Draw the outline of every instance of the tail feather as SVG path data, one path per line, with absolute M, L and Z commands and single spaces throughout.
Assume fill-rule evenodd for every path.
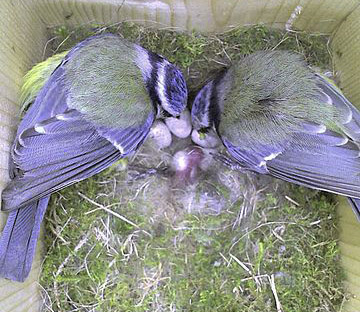
M 348 197 L 348 200 L 356 216 L 358 221 L 360 222 L 360 199 L 356 198 L 354 198 Z
M 32 261 L 35 253 L 36 245 L 40 230 L 40 226 L 49 201 L 49 196 L 48 196 L 30 204 L 21 209 L 15 210 L 10 212 L 0 240 L 0 277 L 7 278 L 12 280 L 21 282 L 25 280 L 31 269 Z

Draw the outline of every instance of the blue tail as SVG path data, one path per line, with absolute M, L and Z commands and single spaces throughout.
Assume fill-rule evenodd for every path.
M 32 261 L 35 253 L 36 245 L 40 230 L 40 226 L 49 201 L 49 196 L 48 196 L 25 207 L 10 212 L 0 240 L 0 277 L 7 278 L 16 281 L 23 282 L 28 275 L 31 269 Z
M 360 199 L 348 197 L 348 200 L 356 216 L 358 221 L 360 222 Z

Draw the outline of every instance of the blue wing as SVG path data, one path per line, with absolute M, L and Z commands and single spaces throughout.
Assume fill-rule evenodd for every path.
M 2 233 L 0 241 L 0 276 L 6 278 L 17 281 L 24 281 L 30 271 L 36 247 L 36 244 L 40 230 L 40 226 L 49 201 L 49 196 L 47 196 L 38 201 L 35 201 L 23 208 L 11 211 L 8 217 L 6 225 Z
M 64 83 L 64 70 L 61 64 L 54 72 L 39 94 L 20 124 L 12 150 L 11 173 L 13 179 L 4 191 L 2 196 L 5 210 L 16 209 L 50 194 L 71 184 L 91 176 L 103 170 L 121 158 L 126 156 L 135 151 L 146 138 L 154 119 L 154 112 L 150 113 L 144 124 L 123 129 L 113 129 L 94 124 L 86 120 L 80 112 L 67 108 L 67 95 Z
M 154 119 L 154 114 L 150 113 L 144 124 L 124 129 L 113 129 L 93 124 L 85 120 L 78 111 L 69 109 L 67 105 L 67 96 L 64 84 L 64 71 L 61 64 L 53 73 L 32 104 L 19 125 L 12 149 L 10 164 L 10 176 L 12 180 L 2 194 L 3 210 L 11 210 L 0 240 L 0 276 L 18 281 L 24 281 L 30 271 L 40 227 L 48 202 L 50 194 L 62 188 L 91 176 L 108 167 L 119 159 L 135 151 L 146 138 Z
M 244 149 L 240 146 L 234 146 L 227 139 L 223 138 L 224 144 L 233 158 L 242 166 L 254 171 L 271 175 L 284 180 L 306 186 L 356 198 L 360 198 L 360 143 L 360 115 L 358 111 L 341 93 L 336 87 L 320 76 L 316 76 L 317 83 L 320 88 L 319 97 L 325 105 L 334 105 L 339 114 L 340 125 L 343 133 L 328 129 L 323 125 L 304 121 L 302 130 L 295 132 L 285 140 L 275 145 L 262 145 L 255 142 L 251 149 Z

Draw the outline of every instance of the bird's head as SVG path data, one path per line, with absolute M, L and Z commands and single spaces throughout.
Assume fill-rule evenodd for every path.
M 157 98 L 158 106 L 158 115 L 162 117 L 179 117 L 182 111 L 186 108 L 187 104 L 187 96 L 188 96 L 186 83 L 182 73 L 175 65 L 162 58 L 158 62 L 156 69 L 156 78 L 154 82 L 154 90 Z
M 211 105 L 212 101 L 213 85 L 212 81 L 207 84 L 200 90 L 196 96 L 192 106 L 191 113 L 191 117 L 192 121 L 193 129 L 203 134 L 207 133 L 214 125 L 215 121 L 214 116 L 213 105 Z

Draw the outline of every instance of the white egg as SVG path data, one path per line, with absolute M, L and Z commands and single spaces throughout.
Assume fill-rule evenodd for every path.
M 189 136 L 191 132 L 192 127 L 191 120 L 190 112 L 188 110 L 184 110 L 181 114 L 179 118 L 170 117 L 165 119 L 165 122 L 170 131 L 176 136 L 180 138 L 185 138 Z
M 221 141 L 217 134 L 216 135 L 215 131 L 211 130 L 207 133 L 206 133 L 204 138 L 200 138 L 199 132 L 198 131 L 194 129 L 192 132 L 191 137 L 193 142 L 198 145 L 205 148 L 215 148 L 221 145 Z
M 149 137 L 158 147 L 160 149 L 165 148 L 170 146 L 172 142 L 172 137 L 170 132 L 168 128 L 162 121 L 158 120 L 154 122 L 154 123 L 150 130 Z

